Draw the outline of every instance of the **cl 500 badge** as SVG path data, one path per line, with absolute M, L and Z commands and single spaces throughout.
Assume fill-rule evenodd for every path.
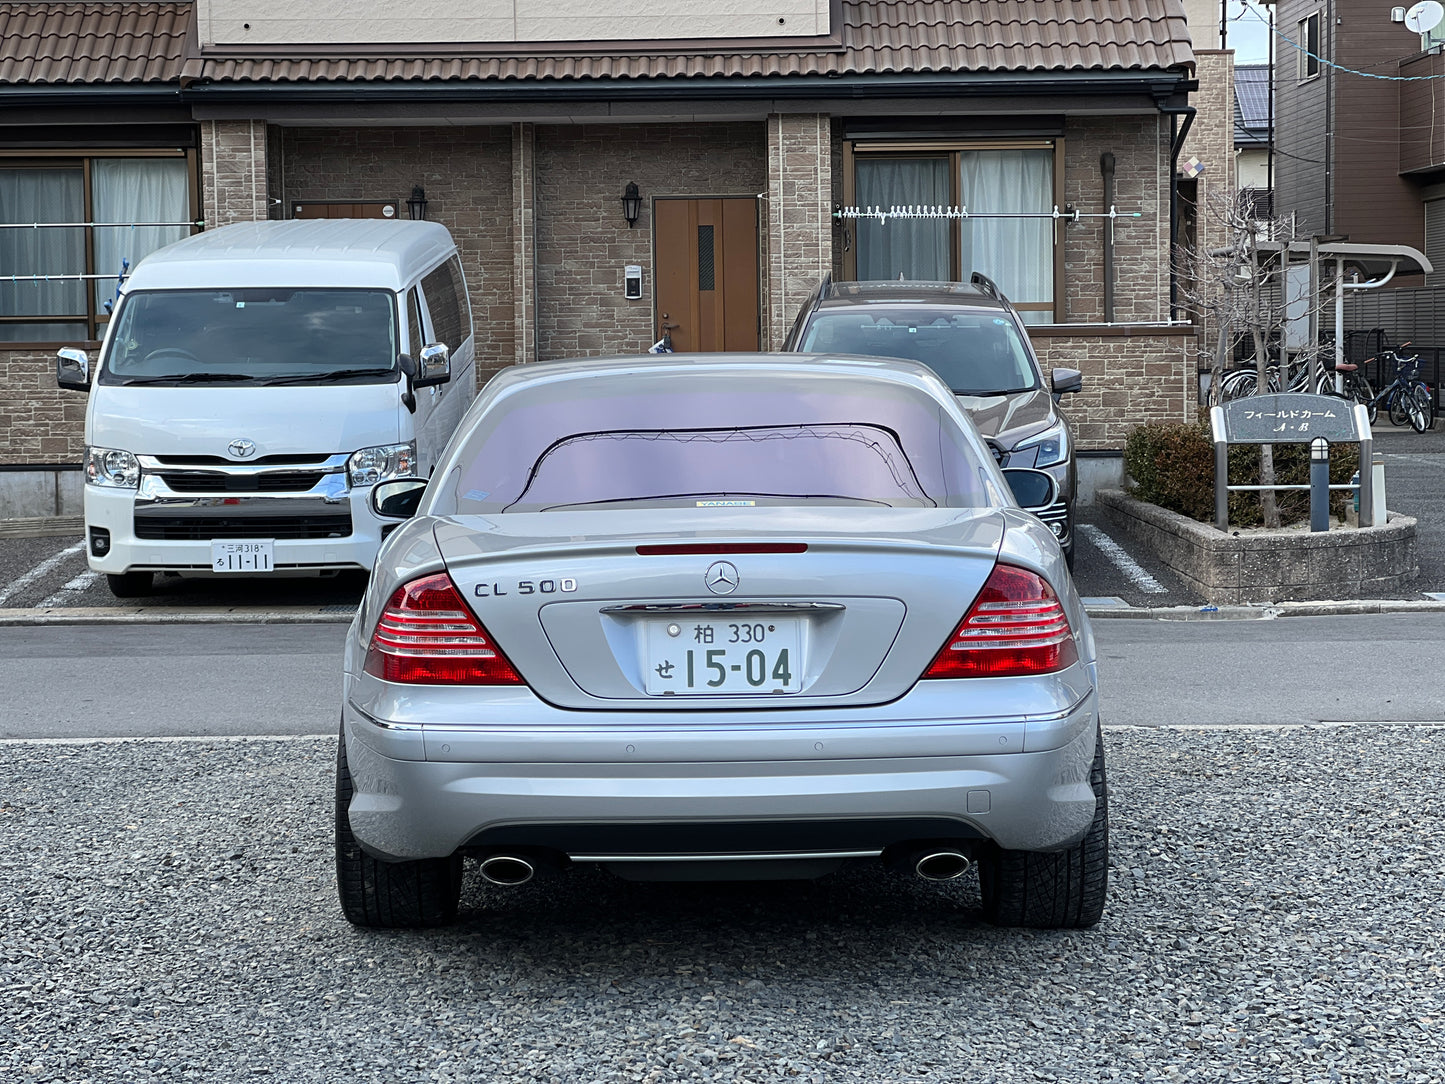
M 563 578 L 558 580 L 546 579 L 535 581 L 520 581 L 516 583 L 513 590 L 519 595 L 563 593 L 577 592 L 577 581 L 572 578 Z M 481 597 L 507 596 L 511 592 L 499 583 L 481 583 L 474 587 L 474 596 Z

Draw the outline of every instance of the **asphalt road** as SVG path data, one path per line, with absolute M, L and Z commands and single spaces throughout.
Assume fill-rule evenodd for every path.
M 340 656 L 346 625 L 139 625 L 0 627 L 0 686 L 7 690 L 0 739 L 329 734 L 340 715 Z M 1392 614 L 1260 621 L 1163 621 L 1116 619 L 1096 621 L 1105 725 L 1270 725 L 1360 721 L 1445 722 L 1444 621 L 1439 614 Z

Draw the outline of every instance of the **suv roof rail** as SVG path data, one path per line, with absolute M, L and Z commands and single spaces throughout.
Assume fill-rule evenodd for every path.
M 832 274 L 832 270 L 825 272 L 817 288 L 818 296 L 819 301 L 825 300 L 831 295 L 833 287 Z
M 989 296 L 999 301 L 1007 303 L 1007 299 L 994 281 L 980 271 L 974 270 L 969 277 L 970 284 L 976 287 Z

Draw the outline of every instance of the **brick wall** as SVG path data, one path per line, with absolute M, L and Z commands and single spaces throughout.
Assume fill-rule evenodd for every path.
M 1234 53 L 1228 52 L 1196 52 L 1197 76 L 1201 88 L 1189 98 L 1198 111 L 1181 151 L 1181 160 L 1196 155 L 1204 164 L 1204 171 L 1198 179 L 1198 250 L 1204 252 L 1231 244 L 1232 240 L 1217 208 L 1219 203 L 1232 200 L 1237 190 L 1234 148 Z
M 1114 202 L 1119 214 L 1141 212 L 1141 219 L 1119 218 L 1114 222 L 1115 322 L 1155 322 L 1169 319 L 1169 194 L 1168 187 L 1169 127 L 1167 119 L 1152 115 L 1091 118 L 1068 124 L 1065 146 L 1065 201 L 1085 213 L 1105 213 L 1100 157 L 1105 151 L 1115 154 Z M 1081 219 L 1079 223 L 1060 224 L 1065 264 L 1064 304 L 1054 318 L 1059 323 L 1087 323 L 1103 321 L 1103 269 L 1104 219 Z
M 53 350 L 22 349 L 0 351 L 0 387 L 6 390 L 0 410 L 0 432 L 5 436 L 0 452 L 0 464 L 71 464 L 80 462 L 83 454 L 83 427 L 87 398 L 86 394 L 61 390 L 55 383 L 55 355 Z
M 470 291 L 476 335 L 476 361 L 479 387 L 497 370 L 514 362 L 512 175 L 512 133 L 509 127 L 409 128 L 287 128 L 282 135 L 282 191 L 276 193 L 287 210 L 297 200 L 405 200 L 415 185 L 423 185 L 428 201 L 427 218 L 448 227 L 458 245 Z
M 825 114 L 772 114 L 767 121 L 768 165 L 768 212 L 767 216 L 768 290 L 763 349 L 780 347 L 800 305 L 823 275 L 834 268 L 833 235 L 831 216 L 833 198 L 833 144 L 831 118 Z
M 590 125 L 571 127 L 541 126 L 536 127 L 536 240 L 537 354 L 541 359 L 640 352 L 655 342 L 657 325 L 651 299 L 656 278 L 653 259 L 651 201 L 655 197 L 757 196 L 765 184 L 764 127 L 755 123 L 724 124 Z M 636 182 L 643 200 L 642 216 L 631 230 L 622 215 L 621 196 L 628 182 Z M 644 297 L 633 301 L 623 299 L 623 267 L 637 263 L 644 270 Z
M 1193 358 L 1194 332 L 1192 328 L 1128 329 L 1128 334 L 1109 333 L 1102 327 L 1095 333 L 1069 329 L 1031 329 L 1031 337 L 1045 373 L 1058 366 L 1074 368 L 1083 372 L 1083 390 L 1063 399 L 1078 445 L 1085 450 L 1120 449 L 1133 427 L 1148 422 L 1192 420 L 1195 416 L 1197 396 Z
M 208 120 L 201 123 L 202 202 L 203 218 L 208 229 L 233 223 L 260 220 L 268 217 L 267 164 L 268 135 L 265 121 Z

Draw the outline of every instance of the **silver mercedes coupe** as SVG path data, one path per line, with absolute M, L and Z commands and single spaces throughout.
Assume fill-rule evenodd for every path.
M 437 926 L 456 918 L 466 860 L 494 885 L 514 885 L 585 862 L 637 880 L 810 878 L 857 861 L 940 882 L 977 868 L 984 918 L 999 925 L 1087 927 L 1101 918 L 1107 885 L 1107 796 L 1092 634 L 1053 533 L 1026 508 L 1048 508 L 1057 484 L 1039 470 L 1002 471 L 948 386 L 918 362 L 809 355 L 672 355 L 535 364 L 505 370 L 476 399 L 429 480 L 398 480 L 375 487 L 373 508 L 398 524 L 383 546 L 346 644 L 342 730 L 336 773 L 336 857 L 341 904 L 349 921 L 367 927 Z

